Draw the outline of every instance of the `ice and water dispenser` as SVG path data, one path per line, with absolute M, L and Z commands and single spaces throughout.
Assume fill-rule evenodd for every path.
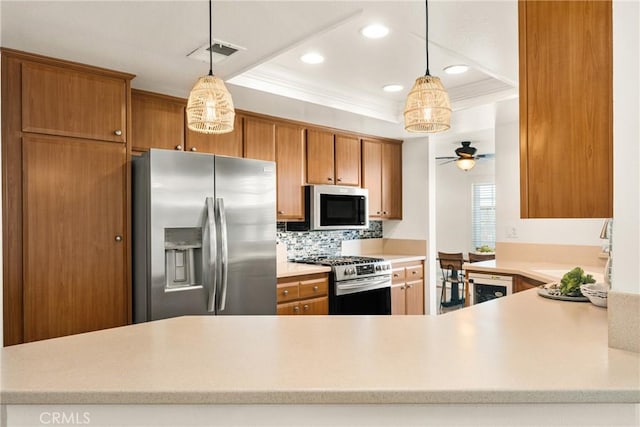
M 202 228 L 165 228 L 165 291 L 179 290 L 202 285 L 202 280 L 201 276 L 202 268 Z

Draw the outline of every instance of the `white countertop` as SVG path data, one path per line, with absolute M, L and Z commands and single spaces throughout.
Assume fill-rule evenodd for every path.
M 301 275 L 322 273 L 331 272 L 331 267 L 319 265 L 308 264 L 289 262 L 283 262 L 277 264 L 277 278 L 291 277 Z
M 464 263 L 462 268 L 466 271 L 472 271 L 502 274 L 521 275 L 545 282 L 557 281 L 561 279 L 563 274 L 578 266 L 582 268 L 585 272 L 593 275 L 597 282 L 604 282 L 603 272 L 605 268 L 597 266 L 590 266 L 562 263 L 522 262 L 508 261 L 491 260 L 473 263 Z
M 280 403 L 284 404 L 353 403 L 513 403 L 640 402 L 640 354 L 607 348 L 607 311 L 591 304 L 548 300 L 531 290 L 439 316 L 223 316 L 182 317 L 3 348 L 0 352 L 0 398 L 4 404 L 123 403 Z
M 361 256 L 366 256 L 380 258 L 384 259 L 385 261 L 389 261 L 393 263 L 397 263 L 417 261 L 424 261 L 426 257 L 419 255 L 409 255 L 387 254 L 364 254 Z

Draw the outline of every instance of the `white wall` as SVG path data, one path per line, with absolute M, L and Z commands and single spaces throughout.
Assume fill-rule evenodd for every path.
M 402 149 L 403 173 L 403 221 L 391 220 L 383 222 L 383 234 L 385 238 L 406 239 L 428 239 L 428 214 L 429 156 L 430 145 L 427 136 L 405 140 Z
M 495 161 L 491 159 L 477 161 L 475 167 L 469 171 L 465 172 L 457 168 L 454 163 L 436 165 L 436 243 L 438 251 L 447 252 L 461 252 L 465 253 L 474 249 L 472 242 L 472 184 L 477 183 L 493 183 L 495 174 L 494 167 Z
M 639 82 L 640 70 L 639 62 L 640 42 L 640 33 L 638 25 L 640 21 L 640 4 L 636 1 L 632 2 L 616 0 L 613 5 L 613 38 L 614 132 L 614 204 L 612 288 L 618 291 L 639 294 L 640 290 L 640 202 L 640 175 L 638 165 L 640 154 L 640 86 Z
M 496 240 L 500 242 L 587 245 L 602 245 L 606 242 L 598 238 L 603 224 L 603 219 L 520 219 L 520 186 L 519 163 L 519 122 L 502 123 L 497 116 L 497 125 L 495 131 L 496 154 L 495 161 L 496 197 Z M 509 100 L 505 106 L 509 109 L 518 109 L 518 102 Z

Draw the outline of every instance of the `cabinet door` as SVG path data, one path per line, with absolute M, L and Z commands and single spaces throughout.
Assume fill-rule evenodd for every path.
M 126 142 L 127 83 L 124 79 L 33 63 L 22 63 L 22 131 L 118 142 Z
M 130 291 L 127 285 L 125 266 L 126 244 L 125 238 L 126 152 L 124 144 L 96 143 L 58 137 L 24 137 L 23 142 L 23 161 L 24 315 L 24 342 L 125 325 L 128 319 L 128 306 Z
M 379 141 L 366 140 L 362 140 L 362 186 L 368 189 L 369 195 L 368 199 L 369 205 L 369 217 L 380 218 L 382 215 L 382 145 Z
M 402 219 L 402 159 L 401 144 L 385 143 L 382 146 L 382 203 L 383 217 L 390 219 Z
M 309 129 L 307 132 L 307 183 L 312 184 L 335 184 L 334 175 L 334 137 L 333 133 L 319 131 Z
M 360 186 L 361 145 L 359 139 L 355 137 L 340 135 L 335 135 L 335 177 L 337 185 L 347 185 Z
M 328 297 L 321 297 L 323 298 L 318 298 L 300 301 L 300 314 L 307 315 L 328 315 Z
M 543 282 L 523 276 L 517 275 L 513 279 L 513 292 L 515 293 L 535 288 L 545 283 Z
M 184 149 L 185 135 L 185 116 L 186 100 L 132 90 L 131 98 L 132 102 L 132 111 L 131 115 L 132 127 L 132 149 L 138 151 L 146 151 L 151 148 L 170 149 Z
M 612 1 L 519 1 L 520 99 L 520 155 L 521 217 L 526 218 L 603 218 L 612 217 L 613 182 L 612 87 Z
M 402 315 L 406 314 L 406 310 L 405 297 L 406 293 L 405 288 L 405 283 L 400 283 L 402 284 L 395 285 L 391 287 L 391 315 Z
M 424 284 L 422 280 L 414 280 L 406 283 L 405 295 L 406 307 L 406 314 L 411 315 L 424 315 Z
M 298 302 L 291 302 L 293 303 L 289 303 L 277 304 L 277 315 L 295 315 L 300 314 L 300 303 Z
M 276 152 L 277 174 L 277 219 L 282 220 L 304 220 L 304 198 L 303 187 L 305 180 L 305 143 L 304 132 L 302 128 L 278 123 L 276 127 Z
M 243 151 L 243 119 L 241 115 L 236 114 L 234 124 L 234 129 L 232 132 L 223 134 L 206 134 L 197 132 L 187 129 L 185 150 L 190 151 L 201 152 L 236 157 L 242 157 Z
M 244 157 L 260 160 L 272 161 L 276 161 L 275 136 L 275 122 L 258 119 L 251 117 L 245 117 L 244 122 Z

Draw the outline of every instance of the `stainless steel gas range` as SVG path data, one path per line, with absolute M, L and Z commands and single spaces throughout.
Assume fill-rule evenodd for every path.
M 301 259 L 296 262 L 331 266 L 329 293 L 329 314 L 348 315 L 348 314 L 387 315 L 391 314 L 391 263 L 380 258 L 353 256 L 346 256 L 342 257 L 320 257 Z

